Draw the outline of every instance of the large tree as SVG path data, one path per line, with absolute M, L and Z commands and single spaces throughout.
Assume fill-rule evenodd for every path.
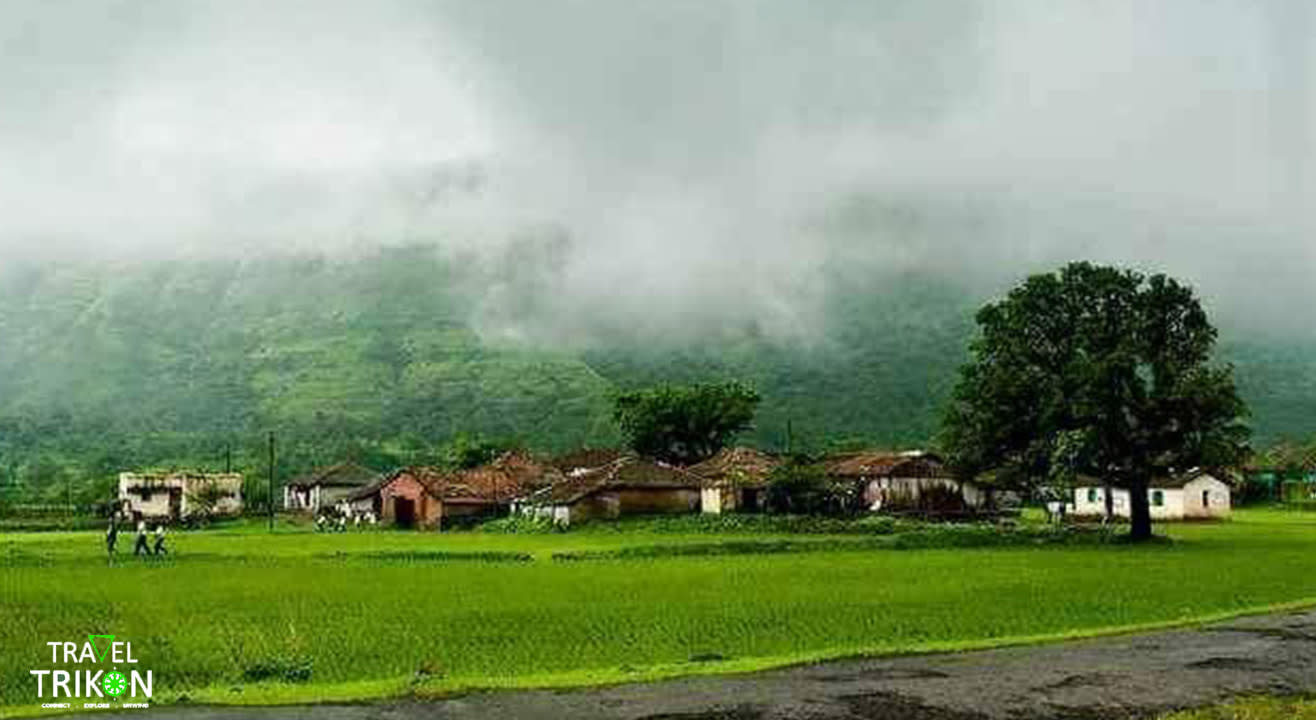
M 964 365 L 943 419 L 942 444 L 954 464 L 967 474 L 993 470 L 996 477 L 1047 483 L 1087 474 L 1130 492 L 1131 538 L 1144 540 L 1152 535 L 1147 487 L 1154 476 L 1197 466 L 1227 466 L 1239 461 L 1247 451 L 1246 408 L 1236 392 L 1230 367 L 1211 364 L 1217 333 L 1191 289 L 1171 278 L 1080 262 L 1051 273 L 1033 275 L 998 302 L 988 304 L 977 313 L 978 335 L 971 345 L 971 360 Z
M 614 418 L 632 449 L 641 454 L 671 463 L 686 464 L 698 462 L 715 454 L 740 432 L 750 428 L 760 397 L 754 390 L 738 382 L 683 386 L 665 386 L 622 393 L 615 398 Z

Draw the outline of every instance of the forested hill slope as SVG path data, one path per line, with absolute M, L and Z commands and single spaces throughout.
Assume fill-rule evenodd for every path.
M 0 478 L 9 496 L 51 495 L 73 485 L 92 495 L 120 468 L 150 466 L 220 467 L 228 445 L 240 470 L 263 467 L 265 432 L 277 432 L 282 474 L 349 456 L 381 466 L 430 460 L 438 446 L 460 431 L 516 440 L 541 450 L 617 442 L 608 415 L 614 389 L 659 382 L 737 378 L 753 383 L 765 398 L 752 441 L 766 447 L 784 446 L 789 422 L 797 448 L 856 441 L 890 446 L 926 444 L 935 432 L 937 411 L 965 351 L 977 298 L 918 274 L 902 274 L 872 284 L 862 272 L 828 282 L 825 324 L 814 341 L 795 344 L 772 339 L 748 326 L 694 341 L 657 338 L 556 350 L 485 342 L 471 326 L 470 273 L 426 247 L 383 250 L 355 258 L 290 257 L 245 261 L 177 261 L 130 265 L 76 264 L 7 267 L 0 283 Z M 1227 343 L 1226 355 L 1236 362 L 1261 435 L 1304 434 L 1316 407 L 1316 364 L 1303 348 Z

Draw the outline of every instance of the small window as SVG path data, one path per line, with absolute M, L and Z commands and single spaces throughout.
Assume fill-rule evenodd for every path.
M 1162 490 L 1153 490 L 1151 497 L 1151 505 L 1155 507 L 1160 507 L 1164 505 L 1164 495 Z
M 1087 493 L 1087 503 L 1096 503 L 1098 500 L 1098 490 L 1095 488 L 1088 488 Z
M 1202 507 L 1209 507 L 1210 503 L 1210 494 L 1209 490 L 1202 490 Z

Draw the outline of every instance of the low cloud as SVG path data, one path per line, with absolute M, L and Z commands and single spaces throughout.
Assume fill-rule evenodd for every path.
M 1027 272 L 1079 257 L 1132 264 L 1192 279 L 1226 322 L 1241 329 L 1304 332 L 1290 308 L 1304 304 L 1313 261 L 1311 94 L 1313 13 L 1302 0 L 1259 2 L 779 2 L 345 2 L 215 3 L 158 0 L 79 7 L 36 1 L 0 5 L 0 254 L 9 259 L 146 258 L 317 251 L 348 254 L 388 244 L 437 243 L 478 270 L 472 320 L 492 340 L 581 343 L 602 330 L 676 335 L 750 324 L 785 340 L 807 339 L 818 323 L 833 267 L 870 267 L 874 280 L 912 270 L 986 294 Z

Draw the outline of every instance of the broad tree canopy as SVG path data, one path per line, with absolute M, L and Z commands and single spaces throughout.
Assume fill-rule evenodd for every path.
M 994 470 L 997 477 L 1058 482 L 1084 473 L 1130 491 L 1133 537 L 1150 537 L 1151 529 L 1146 489 L 1152 476 L 1198 466 L 1225 466 L 1238 462 L 1247 451 L 1246 408 L 1236 392 L 1231 367 L 1210 364 L 1217 333 L 1191 289 L 1171 278 L 1080 262 L 1051 273 L 1033 275 L 1002 300 L 985 305 L 976 316 L 979 331 L 944 416 L 942 443 L 954 465 L 969 473 Z
M 708 458 L 715 454 L 740 432 L 750 428 L 760 397 L 754 390 L 738 382 L 685 386 L 666 386 L 622 393 L 615 400 L 614 417 L 632 449 L 641 454 L 675 464 L 692 464 Z

